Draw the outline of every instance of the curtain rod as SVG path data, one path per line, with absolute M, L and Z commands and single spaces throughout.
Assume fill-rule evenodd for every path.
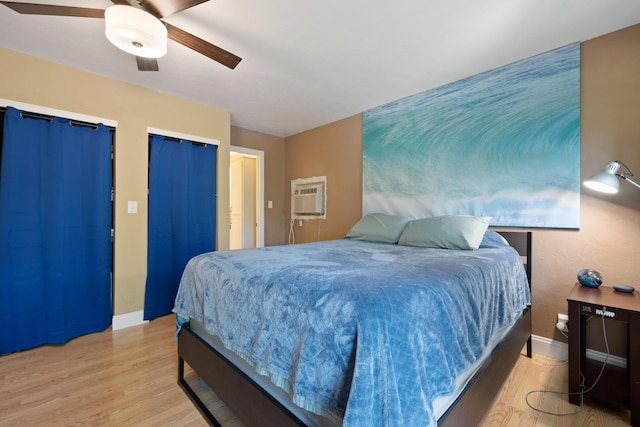
M 184 141 L 188 141 L 180 138 L 167 136 L 163 135 L 158 135 L 161 136 L 166 140 L 172 141 L 180 144 Z M 207 144 L 205 143 L 194 141 L 190 141 L 192 145 L 196 145 L 201 147 L 206 148 Z
M 55 117 L 50 115 L 45 114 L 19 110 L 22 117 L 34 118 L 39 119 L 50 121 Z M 76 126 L 83 126 L 90 127 L 97 130 L 98 124 L 71 119 L 68 119 L 71 125 Z M 111 126 L 103 125 L 109 129 L 109 131 L 114 132 L 115 128 Z M 0 112 L 6 112 L 6 107 L 0 107 Z

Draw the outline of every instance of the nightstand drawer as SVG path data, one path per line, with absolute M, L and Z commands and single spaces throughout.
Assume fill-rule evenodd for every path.
M 602 305 L 582 303 L 579 303 L 581 315 L 586 315 L 598 317 L 604 316 L 606 319 L 610 319 L 620 321 L 629 322 L 631 312 L 626 310 L 614 307 L 607 307 Z

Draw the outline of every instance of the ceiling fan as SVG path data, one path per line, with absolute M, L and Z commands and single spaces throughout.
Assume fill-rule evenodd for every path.
M 166 42 L 167 38 L 177 42 L 233 70 L 241 60 L 241 58 L 219 47 L 181 29 L 160 20 L 160 19 L 208 1 L 209 0 L 111 0 L 115 4 L 105 10 L 90 8 L 5 1 L 0 1 L 5 6 L 21 14 L 61 16 L 75 17 L 106 18 L 106 35 L 109 41 L 121 49 L 136 56 L 139 71 L 158 71 L 158 64 L 156 58 L 163 56 L 166 52 Z

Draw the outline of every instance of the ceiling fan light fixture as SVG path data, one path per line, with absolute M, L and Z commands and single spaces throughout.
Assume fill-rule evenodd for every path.
M 158 58 L 164 56 L 167 51 L 167 30 L 164 24 L 158 19 L 145 11 L 131 6 L 123 5 L 115 5 L 105 9 L 105 33 L 108 40 L 117 47 L 124 51 L 137 56 L 149 58 Z

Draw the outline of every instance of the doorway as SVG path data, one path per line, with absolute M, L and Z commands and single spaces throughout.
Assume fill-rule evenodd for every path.
M 264 208 L 263 204 L 264 196 L 264 151 L 232 146 L 230 152 L 230 211 L 230 249 L 256 248 L 264 246 Z

